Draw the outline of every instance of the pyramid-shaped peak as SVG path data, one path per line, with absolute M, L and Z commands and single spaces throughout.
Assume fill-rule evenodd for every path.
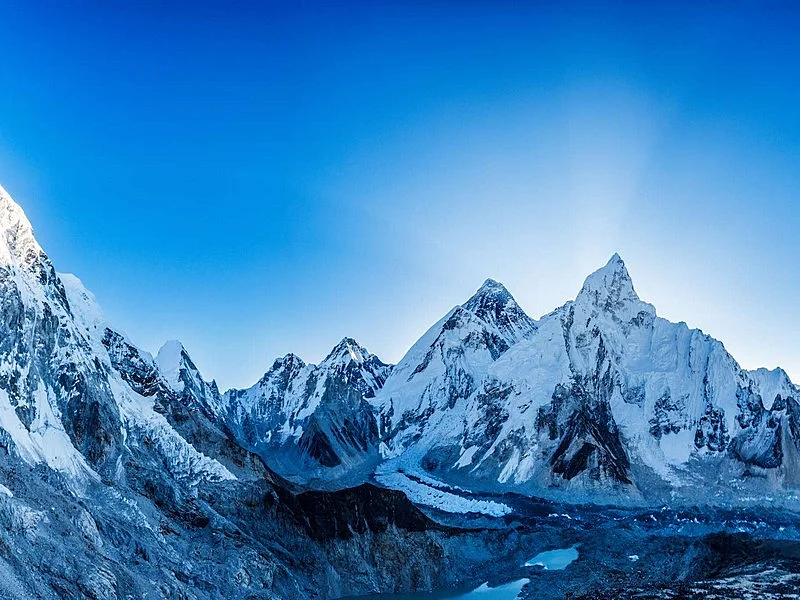
M 619 253 L 615 252 L 611 257 L 608 262 L 606 266 L 612 265 L 617 268 L 625 268 L 625 264 Z
M 349 337 L 345 337 L 336 345 L 323 362 L 325 363 L 338 362 L 348 362 L 351 360 L 357 363 L 362 364 L 371 356 L 367 349 L 359 344 L 355 339 Z
M 497 291 L 502 292 L 508 292 L 504 285 L 495 280 L 491 278 L 487 278 L 479 289 L 479 294 L 481 291 L 486 292 L 493 292 Z
M 164 343 L 158 352 L 155 361 L 159 370 L 173 390 L 180 392 L 184 387 L 180 377 L 184 362 L 185 349 L 180 341 L 176 340 L 171 340 Z
M 273 369 L 284 368 L 292 368 L 298 366 L 302 368 L 305 364 L 301 358 L 295 354 L 290 352 L 283 357 L 275 360 L 273 367 Z
M 604 267 L 603 267 L 596 272 L 613 273 L 618 273 L 625 277 L 630 278 L 624 261 L 619 254 L 615 252 L 611 257 Z
M 487 293 L 508 293 L 507 288 L 501 283 L 491 278 L 487 278 L 479 289 L 476 294 Z
M 504 285 L 489 277 L 468 301 L 462 305 L 463 307 L 474 312 L 480 307 L 500 305 L 504 305 L 509 302 L 515 303 L 513 298 Z
M 535 322 L 527 316 L 507 289 L 500 283 L 492 279 L 487 279 L 478 290 L 462 307 L 473 314 L 486 324 L 496 327 L 509 343 L 513 343 L 532 334 L 536 327 Z
M 162 360 L 179 359 L 185 350 L 183 343 L 178 340 L 167 340 L 159 350 L 157 355 L 157 359 L 160 364 Z

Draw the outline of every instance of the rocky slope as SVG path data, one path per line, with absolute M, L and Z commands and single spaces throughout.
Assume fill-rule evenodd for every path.
M 219 400 L 221 407 L 216 414 L 242 444 L 263 456 L 286 477 L 306 483 L 316 479 L 320 485 L 335 478 L 340 484 L 345 480 L 361 479 L 379 458 L 379 439 L 377 423 L 370 401 L 384 383 L 391 369 L 354 340 L 347 338 L 339 343 L 319 365 L 306 364 L 292 353 L 277 361 L 256 385 L 246 390 L 230 390 Z

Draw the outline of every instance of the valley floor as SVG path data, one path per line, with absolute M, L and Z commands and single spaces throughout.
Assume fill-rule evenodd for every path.
M 378 595 L 370 598 L 395 599 L 437 598 L 520 600 L 646 598 L 759 598 L 800 598 L 800 515 L 773 509 L 730 509 L 714 508 L 675 510 L 664 508 L 654 510 L 565 505 L 508 495 L 492 498 L 480 497 L 481 502 L 494 501 L 513 508 L 510 513 L 499 516 L 476 515 L 464 516 L 429 507 L 425 509 L 429 516 L 450 527 L 474 531 L 470 541 L 475 553 L 486 552 L 501 531 L 514 538 L 504 549 L 505 555 L 492 557 L 474 571 L 475 579 L 456 589 L 408 595 Z M 576 548 L 577 558 L 570 556 L 559 565 L 566 553 L 555 553 L 556 565 L 548 569 L 534 563 L 531 558 L 542 552 Z M 486 547 L 479 547 L 480 536 L 474 537 L 476 529 L 485 532 Z

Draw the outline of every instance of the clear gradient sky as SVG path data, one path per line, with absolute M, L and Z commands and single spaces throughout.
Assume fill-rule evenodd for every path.
M 489 276 L 505 283 L 526 311 L 536 318 L 575 296 L 585 276 L 618 251 L 625 260 L 641 297 L 655 304 L 660 315 L 698 327 L 722 340 L 744 367 L 781 365 L 800 382 L 800 8 L 766 2 L 692 2 L 650 9 L 637 2 L 611 4 L 478 2 L 456 3 L 206 3 L 36 2 L 1 4 L 0 117 L 0 181 L 26 210 L 41 242 L 61 272 L 75 272 L 93 290 L 113 323 L 154 353 L 165 339 L 181 339 L 206 376 L 226 387 L 252 385 L 277 356 L 292 351 L 317 362 L 344 336 L 353 336 L 387 361 L 394 361 L 449 308 L 463 301 Z

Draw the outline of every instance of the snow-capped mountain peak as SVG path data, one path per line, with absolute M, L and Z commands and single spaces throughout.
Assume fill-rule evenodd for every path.
M 180 341 L 172 340 L 166 342 L 159 351 L 155 360 L 159 371 L 166 382 L 173 391 L 183 395 L 187 395 L 205 409 L 211 411 L 218 411 L 221 400 L 221 396 L 214 380 L 207 382 Z
M 473 296 L 466 304 L 474 300 L 484 296 L 501 296 L 505 297 L 510 295 L 506 287 L 501 283 L 491 278 L 487 278 Z
M 284 475 L 295 480 L 330 476 L 320 469 L 337 467 L 334 477 L 341 475 L 349 468 L 362 467 L 377 457 L 378 425 L 368 400 L 381 389 L 392 367 L 387 365 L 352 338 L 347 337 L 340 341 L 319 365 L 307 364 L 291 354 L 275 361 L 271 368 L 254 387 L 243 390 L 229 390 L 224 397 L 224 419 L 241 443 L 257 452 L 270 457 L 270 462 Z
M 462 308 L 468 310 L 483 322 L 497 329 L 510 345 L 522 339 L 527 338 L 536 330 L 536 322 L 526 314 L 506 288 L 500 283 L 492 279 L 487 279 L 474 295 L 462 305 Z
M 83 326 L 90 338 L 97 339 L 102 339 L 104 330 L 107 324 L 107 320 L 93 293 L 86 289 L 82 281 L 73 274 L 59 272 L 58 276 L 65 288 L 72 313 L 79 325 Z
M 778 367 L 771 370 L 764 368 L 760 368 L 749 372 L 754 392 L 760 395 L 765 408 L 771 409 L 775 400 L 779 397 L 783 399 L 790 397 L 800 398 L 800 388 L 792 383 L 787 373 L 782 369 Z
M 634 288 L 633 282 L 622 258 L 616 252 L 604 267 L 599 269 L 587 277 L 574 303 L 580 306 L 591 307 L 593 313 L 599 312 L 623 321 L 628 321 L 643 312 L 655 316 L 655 307 L 645 302 L 641 301 Z
M 164 377 L 172 389 L 179 392 L 183 390 L 185 384 L 181 381 L 180 374 L 181 370 L 184 366 L 186 352 L 181 342 L 177 340 L 169 340 L 162 345 L 157 354 L 156 359 L 156 363 Z
M 269 371 L 262 376 L 262 381 L 269 378 L 271 374 L 280 371 L 285 371 L 294 373 L 307 365 L 300 357 L 293 353 L 289 353 L 284 356 L 275 360 Z
M 330 364 L 345 364 L 352 361 L 358 364 L 363 364 L 372 356 L 365 347 L 361 346 L 357 341 L 349 337 L 345 337 L 338 343 L 323 361 L 320 366 Z
M 0 263 L 7 265 L 19 265 L 29 269 L 36 265 L 43 252 L 34 236 L 32 227 L 21 207 L 14 201 L 4 188 L 0 187 L 0 235 L 3 239 L 0 243 Z

